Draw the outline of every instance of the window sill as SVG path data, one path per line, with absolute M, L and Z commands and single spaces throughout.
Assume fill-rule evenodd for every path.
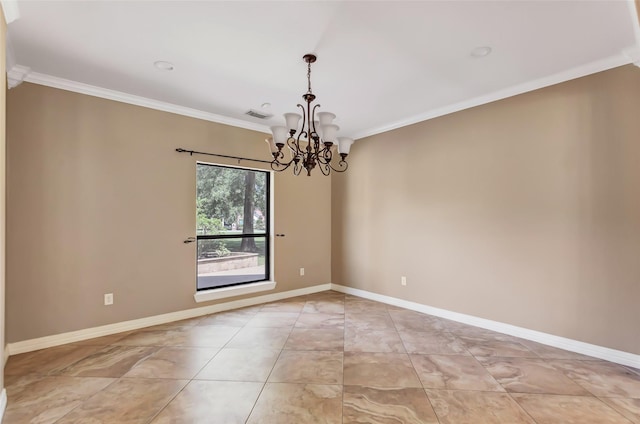
M 199 291 L 194 294 L 194 298 L 197 303 L 220 299 L 264 291 L 273 290 L 276 286 L 276 281 L 264 281 L 262 282 L 252 283 L 236 286 L 228 287 Z

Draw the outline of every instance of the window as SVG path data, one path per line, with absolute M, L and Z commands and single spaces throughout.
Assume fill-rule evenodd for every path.
M 270 280 L 269 258 L 270 210 L 270 173 L 265 171 L 197 163 L 197 192 L 196 196 L 197 222 L 196 234 L 197 242 L 197 290 L 204 290 Z

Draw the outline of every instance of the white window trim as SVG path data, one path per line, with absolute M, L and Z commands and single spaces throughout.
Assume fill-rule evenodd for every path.
M 272 290 L 276 288 L 277 283 L 272 280 L 264 281 L 233 286 L 196 291 L 194 298 L 195 302 L 199 303 L 259 292 Z M 274 217 L 275 205 L 275 176 L 272 170 L 260 168 L 244 167 L 200 161 L 196 161 L 196 165 L 199 163 L 246 169 L 252 169 L 260 171 L 267 171 L 270 175 L 269 179 L 270 183 L 269 191 L 270 195 L 270 209 L 269 213 L 270 219 L 270 235 L 269 240 L 270 260 L 270 275 L 273 280 L 275 274 L 275 221 Z
M 277 283 L 274 281 L 263 281 L 259 282 L 220 288 L 199 291 L 194 294 L 194 298 L 197 303 L 204 302 L 231 297 L 247 294 L 271 290 L 275 289 Z

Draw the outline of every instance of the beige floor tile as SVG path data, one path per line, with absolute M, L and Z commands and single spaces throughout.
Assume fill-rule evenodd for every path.
M 3 421 L 5 423 L 53 423 L 77 407 L 85 400 L 115 381 L 115 379 L 107 378 L 87 378 L 56 376 L 52 377 L 32 376 L 23 378 L 11 385 L 7 385 L 8 402 Z
M 236 309 L 232 309 L 228 311 L 224 311 L 226 312 L 230 312 L 249 313 L 256 313 L 261 311 L 263 304 L 255 304 L 257 305 L 253 305 L 241 308 Z M 289 299 L 292 300 L 294 299 Z
M 340 300 L 344 301 L 346 296 L 342 293 L 335 291 L 331 290 L 329 291 L 324 291 L 303 296 L 298 297 L 295 299 L 300 299 L 305 301 L 324 300 Z
M 261 309 L 262 312 L 293 312 L 300 313 L 304 307 L 306 302 L 302 300 L 293 300 L 291 301 L 283 301 L 268 303 L 263 305 Z
M 318 329 L 294 328 L 289 336 L 284 348 L 290 350 L 313 350 L 336 351 L 340 351 L 344 350 L 344 330 L 340 329 Z
M 186 423 L 265 423 L 288 424 L 320 423 L 399 424 L 435 423 L 444 424 L 535 424 L 586 424 L 640 424 L 640 371 L 503 334 L 332 291 L 327 291 L 93 339 L 11 357 L 5 369 L 5 385 L 9 398 L 4 423 Z M 530 415 L 514 399 L 519 401 L 531 411 Z
M 637 367 L 625 366 L 627 369 L 636 374 L 640 376 L 640 368 Z M 596 358 L 591 358 L 592 360 Z
M 114 345 L 123 346 L 174 346 L 179 345 L 185 339 L 183 331 L 180 329 L 157 329 L 159 330 L 142 329 L 131 333 L 113 343 Z
M 344 385 L 356 385 L 377 388 L 403 388 L 422 387 L 417 375 L 413 367 L 408 355 L 396 353 L 373 353 L 345 352 L 344 357 Z
M 309 313 L 302 312 L 300 315 L 295 325 L 298 328 L 321 328 L 344 329 L 344 314 Z
M 347 313 L 345 316 L 345 324 L 346 328 L 354 328 L 362 330 L 391 330 L 396 331 L 396 328 L 388 313 L 385 310 L 380 313 Z
M 406 331 L 431 332 L 441 332 L 446 330 L 445 326 L 439 318 L 412 311 L 402 310 L 390 310 L 389 313 L 398 331 L 408 330 Z
M 132 332 L 123 332 L 119 333 L 100 337 L 93 338 L 72 343 L 69 345 L 92 346 L 100 346 L 102 347 L 110 345 L 116 342 Z
M 289 424 L 342 424 L 342 387 L 338 385 L 326 385 L 275 383 L 267 383 L 262 392 L 246 424 Z
M 554 365 L 565 372 L 567 376 L 575 381 L 596 396 L 607 397 L 640 398 L 640 376 L 623 366 L 603 361 L 570 361 L 558 360 L 553 362 Z
M 356 352 L 389 352 L 406 353 L 403 343 L 396 330 L 374 330 L 358 329 L 351 327 L 345 328 L 344 343 L 344 350 Z
M 505 390 L 474 357 L 461 355 L 417 355 L 413 354 L 410 358 L 419 377 L 424 387 L 434 389 L 466 390 L 489 391 L 497 391 L 501 392 Z
M 198 323 L 199 326 L 216 325 L 232 327 L 242 327 L 254 317 L 257 311 L 226 311 L 207 316 Z
M 589 392 L 569 378 L 561 371 L 556 368 L 546 360 L 542 359 L 522 358 L 507 358 L 486 357 L 478 359 L 487 370 L 508 392 L 571 395 L 583 396 L 591 394 Z
M 5 375 L 23 375 L 31 373 L 42 374 L 47 374 L 51 372 L 70 365 L 102 349 L 102 346 L 90 346 L 65 345 L 27 353 L 10 356 L 4 370 Z
M 341 299 L 337 300 L 313 300 L 307 301 L 302 311 L 304 313 L 316 313 L 339 314 L 344 314 L 345 310 L 344 303 L 345 302 Z
M 204 317 L 196 317 L 194 318 L 186 319 L 157 325 L 144 328 L 143 330 L 147 331 L 164 330 L 180 330 L 189 328 L 198 325 L 203 318 Z
M 180 335 L 173 341 L 175 346 L 203 347 L 216 348 L 220 348 L 226 345 L 241 329 L 240 327 L 218 326 L 198 326 L 183 330 L 182 330 Z
M 283 350 L 274 367 L 269 378 L 269 382 L 297 383 L 310 384 L 342 384 L 343 376 L 343 353 L 331 351 L 305 351 Z
M 156 352 L 160 348 L 156 347 L 120 346 L 108 346 L 96 352 L 73 364 L 58 370 L 56 374 L 72 376 L 89 377 L 120 377 L 127 373 L 135 364 Z
M 457 322 L 442 319 L 442 321 L 447 330 L 460 337 L 466 337 L 474 339 L 478 341 L 505 340 L 514 341 L 515 338 L 511 336 L 493 331 Z
M 343 415 L 343 424 L 385 423 L 420 424 L 438 424 L 437 418 L 424 391 L 418 388 L 380 389 L 357 386 L 344 386 Z
M 296 312 L 258 312 L 245 326 L 252 327 L 293 327 L 300 314 Z
M 225 346 L 227 348 L 252 349 L 250 348 L 280 349 L 284 346 L 291 331 L 289 328 L 271 328 L 249 327 L 245 327 L 238 332 Z
M 441 424 L 536 424 L 520 406 L 507 393 L 471 391 L 445 391 L 426 389 L 426 392 L 437 415 Z M 555 424 L 568 424 L 561 420 Z
M 202 369 L 195 378 L 205 380 L 220 380 L 233 381 L 256 382 L 265 382 L 271 371 L 280 353 L 280 350 L 258 349 L 242 349 L 224 348 Z
M 165 347 L 152 354 L 152 355 L 138 363 L 128 372 L 123 377 L 153 378 L 191 379 L 212 359 L 219 349 L 215 348 L 168 347 Z
M 419 354 L 442 354 L 469 355 L 464 343 L 459 339 L 451 334 L 446 332 L 438 333 L 430 333 L 411 331 L 400 330 L 398 331 L 407 352 Z
M 456 330 L 460 329 L 477 328 L 479 329 L 479 327 L 475 327 L 455 321 L 444 318 L 440 318 L 440 320 L 443 324 L 444 325 L 446 330 L 451 332 L 456 333 Z
M 55 424 L 100 423 L 115 423 L 142 424 L 147 422 L 153 417 L 187 384 L 188 380 L 158 379 L 135 379 L 125 378 L 117 381 L 92 397 Z
M 616 398 L 601 398 L 601 400 L 624 416 L 628 419 L 635 424 L 640 424 L 640 399 Z
M 630 422 L 620 414 L 595 397 L 556 395 L 513 394 L 513 398 L 531 415 L 538 424 L 556 424 L 560 422 L 570 424 L 629 424 Z
M 538 358 L 538 356 L 520 343 L 509 340 L 482 340 L 478 338 L 474 338 L 462 336 L 460 338 L 464 343 L 468 351 L 475 356 L 519 357 Z
M 518 342 L 540 357 L 546 359 L 556 359 L 579 360 L 594 360 L 595 358 L 569 351 L 527 340 L 521 340 Z
M 346 298 L 344 303 L 345 307 L 345 313 L 387 313 L 387 305 L 381 303 L 358 298 Z
M 209 424 L 213 423 L 228 424 L 244 424 L 263 386 L 263 383 L 213 381 L 191 381 L 152 422 L 152 424 L 174 424 L 178 423 L 193 424 Z
M 389 304 L 385 304 L 386 307 L 388 311 L 394 311 L 403 310 L 407 310 L 407 309 L 394 305 Z

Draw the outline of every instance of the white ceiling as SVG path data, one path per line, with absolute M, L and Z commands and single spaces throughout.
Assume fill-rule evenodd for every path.
M 312 69 L 312 87 L 323 110 L 336 112 L 342 135 L 358 138 L 562 81 L 640 60 L 640 33 L 633 1 L 329 1 L 309 2 L 237 1 L 225 2 L 203 1 L 18 1 L 20 18 L 8 25 L 12 63 L 32 69 L 26 80 L 114 97 L 107 89 L 201 111 L 203 117 L 263 131 L 282 122 L 281 113 L 293 111 L 306 89 L 306 67 L 301 56 L 312 51 L 319 56 Z M 249 108 L 259 109 L 267 101 L 275 118 L 263 121 L 243 115 Z M 473 58 L 469 52 L 477 46 L 490 46 L 494 52 L 485 58 Z M 166 73 L 152 66 L 157 59 L 173 62 L 176 70 Z

